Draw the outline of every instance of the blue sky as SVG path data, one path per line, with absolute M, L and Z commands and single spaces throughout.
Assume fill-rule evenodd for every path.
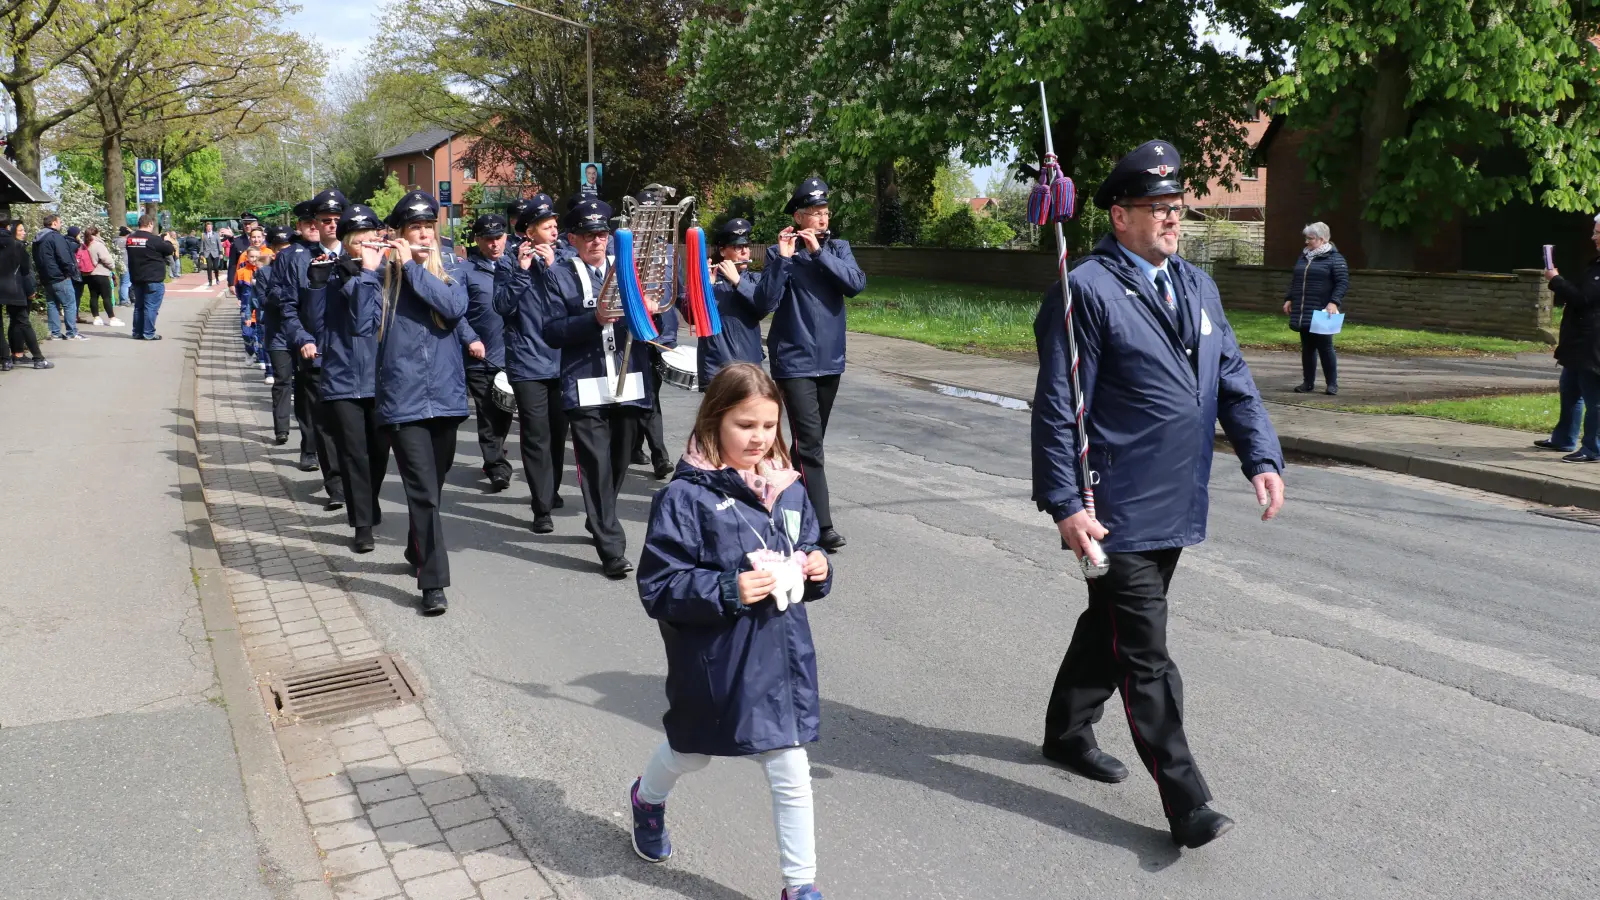
M 345 68 L 354 62 L 377 31 L 380 18 L 386 4 L 334 2 L 327 0 L 302 1 L 301 11 L 286 20 L 289 28 L 318 42 L 326 51 L 329 71 Z

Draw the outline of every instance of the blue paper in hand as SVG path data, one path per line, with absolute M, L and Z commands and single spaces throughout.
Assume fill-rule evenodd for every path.
M 1346 315 L 1342 313 L 1329 314 L 1325 311 L 1319 310 L 1314 312 L 1310 324 L 1310 333 L 1331 335 L 1340 333 Z

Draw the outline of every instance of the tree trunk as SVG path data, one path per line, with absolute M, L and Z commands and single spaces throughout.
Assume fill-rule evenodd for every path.
M 101 149 L 104 172 L 103 186 L 110 225 L 112 230 L 125 224 L 127 209 L 127 188 L 122 156 L 123 154 L 120 135 L 113 133 L 102 138 Z
M 1362 110 L 1358 195 L 1361 207 L 1360 234 L 1367 269 L 1410 270 L 1414 268 L 1414 238 L 1409 232 L 1389 230 L 1368 219 L 1365 213 L 1371 200 L 1383 183 L 1380 165 L 1382 149 L 1387 140 L 1405 136 L 1409 122 L 1409 114 L 1404 102 L 1409 86 L 1405 59 L 1399 52 L 1391 51 L 1381 55 L 1376 63 L 1377 78 Z
M 887 246 L 911 241 L 901 203 L 899 185 L 895 170 L 895 161 L 892 156 L 878 162 L 875 173 L 875 189 L 876 217 L 875 242 Z
M 16 115 L 17 126 L 8 136 L 8 146 L 12 149 L 17 167 L 36 182 L 40 181 L 41 153 L 40 144 L 42 133 L 39 123 L 40 111 L 34 87 L 30 84 L 10 93 Z

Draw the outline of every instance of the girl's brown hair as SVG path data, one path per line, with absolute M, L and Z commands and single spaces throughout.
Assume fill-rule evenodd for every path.
M 703 457 L 714 466 L 721 467 L 720 429 L 723 420 L 730 411 L 753 397 L 774 401 L 778 408 L 778 426 L 766 458 L 786 468 L 791 466 L 783 435 L 782 421 L 784 410 L 783 397 L 774 380 L 758 365 L 741 362 L 723 367 L 708 385 L 692 431 L 692 439 Z

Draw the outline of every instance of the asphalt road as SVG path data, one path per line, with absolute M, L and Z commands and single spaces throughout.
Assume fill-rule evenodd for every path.
M 1216 460 L 1210 542 L 1186 552 L 1174 583 L 1170 641 L 1185 678 L 1189 737 L 1218 801 L 1240 826 L 1213 847 L 1179 853 L 1170 844 L 1153 784 L 1139 772 L 1122 786 L 1095 785 L 1042 764 L 1035 754 L 1046 693 L 1085 595 L 1047 520 L 1027 500 L 1027 413 L 946 397 L 857 368 L 846 375 L 827 443 L 837 522 L 851 542 L 838 556 L 835 595 L 811 608 L 822 678 L 824 739 L 813 747 L 822 887 L 830 900 L 1063 896 L 1163 898 L 1594 898 L 1600 888 L 1600 631 L 1595 610 L 1597 529 L 1533 515 L 1521 505 L 1362 470 L 1292 466 L 1285 516 L 1265 525 L 1232 459 Z M 396 477 L 389 476 L 379 552 L 360 559 L 332 551 L 383 643 L 419 665 L 433 710 L 465 748 L 469 768 L 529 820 L 546 868 L 588 898 L 774 898 L 780 888 L 769 806 L 758 766 L 729 759 L 683 781 L 668 810 L 678 856 L 659 868 L 639 862 L 626 844 L 623 792 L 661 736 L 663 660 L 658 633 L 642 612 L 632 583 L 603 580 L 585 534 L 572 471 L 554 536 L 531 535 L 525 483 L 500 496 L 484 494 L 469 422 L 446 501 L 454 583 L 449 616 L 422 620 L 399 554 L 406 524 Z M 654 481 L 630 478 L 621 504 L 635 558 Z M 669 439 L 679 446 L 698 397 L 666 388 Z M 1098 729 L 1103 747 L 1138 767 L 1125 725 L 1113 708 Z M 319 514 L 329 540 L 345 540 L 341 514 Z M 312 481 L 286 468 L 310 498 Z

